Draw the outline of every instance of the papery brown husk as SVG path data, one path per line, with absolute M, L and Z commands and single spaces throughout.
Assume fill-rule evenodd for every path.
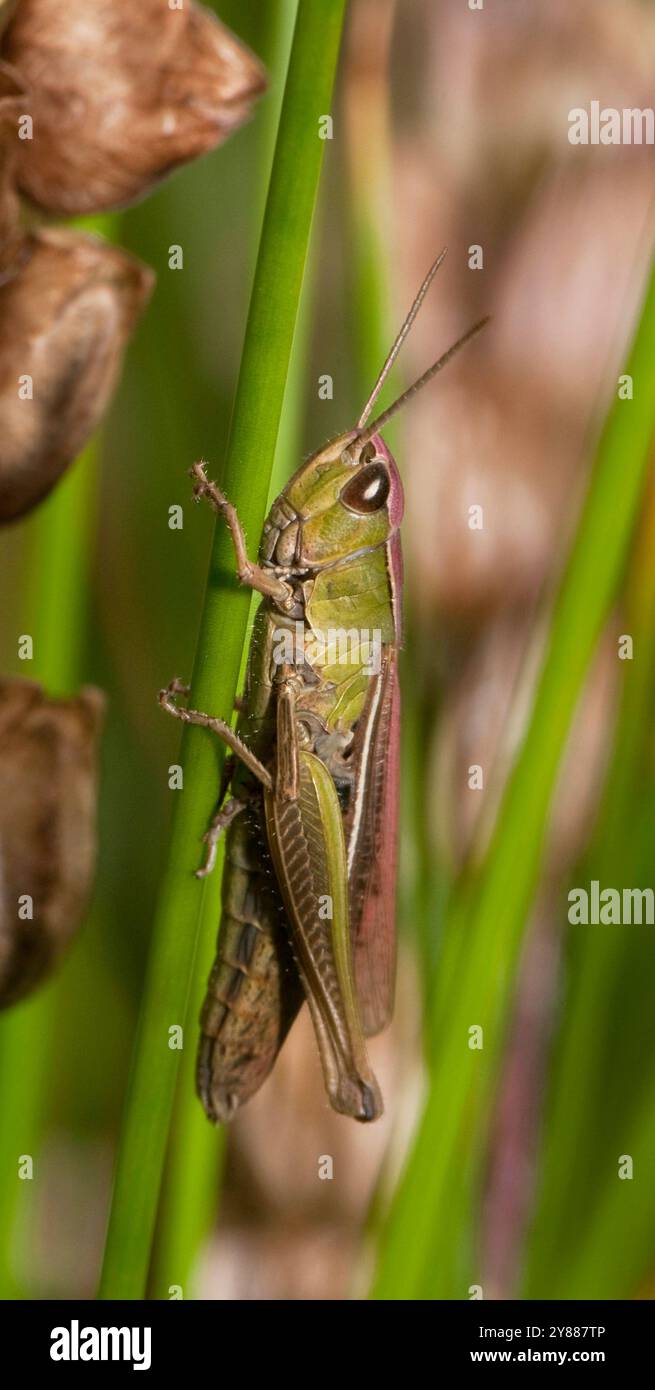
M 15 186 L 15 167 L 18 150 L 17 130 L 19 117 L 25 106 L 26 95 L 19 74 L 7 64 L 0 60 L 0 283 L 13 264 L 21 237 L 19 217 L 19 202 Z M 2 13 L 0 9 L 0 26 L 2 22 Z
M 0 0 L 0 35 L 1 35 L 16 7 L 17 0 Z
M 175 167 L 216 147 L 249 116 L 255 97 L 266 87 L 264 70 L 256 58 L 207 10 L 186 0 L 183 9 L 170 9 L 164 0 L 68 0 L 22 0 L 2 40 L 2 56 L 19 69 L 31 92 L 28 110 L 34 121 L 33 140 L 22 140 L 17 174 L 20 190 L 45 210 L 63 215 L 80 214 L 125 206 L 142 196 Z
M 31 991 L 53 966 L 77 930 L 91 888 L 96 851 L 97 748 L 105 700 L 100 690 L 87 686 L 76 698 L 49 700 L 37 684 L 18 678 L 0 678 L 0 945 L 0 1006 L 8 1006 Z M 19 917 L 19 901 L 27 895 L 33 900 L 32 920 Z
M 24 514 L 47 494 L 96 428 L 119 375 L 124 347 L 152 285 L 152 273 L 134 258 L 97 238 L 68 230 L 50 229 L 25 238 L 21 248 L 22 262 L 17 272 L 0 285 L 0 414 L 3 420 L 3 444 L 0 459 L 0 521 L 10 521 Z M 33 379 L 33 399 L 20 399 L 19 378 L 28 375 Z

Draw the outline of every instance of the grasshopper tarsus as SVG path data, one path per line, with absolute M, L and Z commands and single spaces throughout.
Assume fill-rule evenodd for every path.
M 217 846 L 213 845 L 210 850 L 203 865 L 202 865 L 194 871 L 194 877 L 200 880 L 211 875 L 215 866 L 217 854 Z
M 203 836 L 203 840 L 208 846 L 207 853 L 203 863 L 194 871 L 194 875 L 197 879 L 201 880 L 211 875 L 215 867 L 218 849 L 218 841 L 220 834 L 220 830 L 215 836 L 210 838 L 211 831 L 207 831 Z
M 185 683 L 179 678 L 175 677 L 170 681 L 168 685 L 159 692 L 158 699 L 159 705 L 171 712 L 178 712 L 176 707 L 174 711 L 168 707 L 174 703 L 174 697 L 180 695 L 186 698 L 190 695 L 190 685 Z
M 203 497 L 207 497 L 216 511 L 222 512 L 231 505 L 216 483 L 207 478 L 206 470 L 207 464 L 201 460 L 194 463 L 188 474 L 194 481 L 193 492 L 194 500 L 198 501 Z

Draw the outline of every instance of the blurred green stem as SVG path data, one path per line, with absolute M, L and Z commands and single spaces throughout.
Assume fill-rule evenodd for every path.
M 319 119 L 330 111 L 345 0 L 300 0 L 258 257 L 222 484 L 239 511 L 247 536 L 258 537 L 263 522 L 324 143 L 319 137 Z M 194 877 L 224 758 L 223 749 L 204 731 L 186 728 L 181 742 L 185 789 L 176 808 L 168 863 L 164 873 L 119 1150 L 100 1296 L 140 1298 L 144 1291 L 180 1053 L 169 1048 L 169 1028 L 185 1020 L 203 893 L 202 884 Z M 192 685 L 191 704 L 231 719 L 251 596 L 233 581 L 234 557 L 225 526 L 216 527 Z
M 90 444 L 38 511 L 34 520 L 34 563 L 32 569 L 32 596 L 30 611 L 34 611 L 37 630 L 35 645 L 35 673 L 53 696 L 74 694 L 79 682 L 88 615 L 89 589 L 89 564 L 93 546 L 97 469 L 97 445 Z
M 576 1297 L 580 1288 L 588 1290 L 581 1297 L 632 1297 L 647 1268 L 655 1206 L 652 1183 L 644 1175 L 652 1171 L 655 1139 L 655 1072 L 650 1055 L 640 1070 L 637 1112 L 617 1120 L 614 1131 L 620 1143 L 611 1160 L 624 1148 L 634 1156 L 639 1184 L 618 1181 L 614 1164 L 607 1161 L 595 1106 L 608 1092 L 604 1038 L 612 1035 L 622 1006 L 621 985 L 628 971 L 647 967 L 652 927 L 569 929 L 570 946 L 566 988 L 566 1007 L 552 1071 L 541 1161 L 541 1182 L 522 1290 L 524 1296 Z M 622 663 L 623 688 L 612 758 L 594 839 L 575 877 L 576 884 L 596 879 L 612 885 L 641 883 L 640 865 L 651 868 L 653 819 L 647 813 L 655 792 L 652 733 L 655 698 L 655 478 L 653 474 L 626 589 L 625 629 L 633 638 L 635 659 Z M 643 1018 L 633 994 L 634 1012 L 623 1019 L 621 1033 L 624 1044 L 635 1030 L 634 1049 L 641 1051 Z M 625 1053 L 612 1042 L 611 1052 L 620 1067 L 630 1065 Z M 574 1230 L 573 1255 L 564 1258 Z
M 466 1297 L 466 1288 L 443 1288 L 441 1271 L 454 1267 L 453 1252 L 443 1247 L 453 1187 L 460 1179 L 460 1155 L 480 1142 L 480 1130 L 492 1098 L 494 1077 L 500 1060 L 523 928 L 537 882 L 550 804 L 562 755 L 582 686 L 621 579 L 648 468 L 650 445 L 655 428 L 655 276 L 653 272 L 627 369 L 634 382 L 634 400 L 614 400 L 600 441 L 594 472 L 551 622 L 548 646 L 528 729 L 508 784 L 488 855 L 477 880 L 456 896 L 448 918 L 443 977 L 451 986 L 437 989 L 439 1047 L 433 1062 L 430 1090 L 418 1136 L 391 1210 L 382 1242 L 374 1294 L 379 1298 Z M 473 1025 L 483 1026 L 484 1048 L 470 1049 L 468 1029 Z M 454 990 L 451 966 L 457 960 Z
M 218 906 L 206 897 L 204 910 L 193 973 L 193 983 L 185 1028 L 187 1043 L 184 1050 L 177 1083 L 174 1116 L 167 1157 L 150 1283 L 151 1297 L 171 1298 L 171 1288 L 180 1287 L 185 1300 L 194 1296 L 194 1272 L 200 1250 L 216 1212 L 224 1151 L 225 1131 L 210 1124 L 197 1097 L 195 1083 L 195 1045 L 198 1020 L 206 989 L 206 982 L 215 952 Z M 217 879 L 222 872 L 223 849 L 221 845 L 216 872 Z

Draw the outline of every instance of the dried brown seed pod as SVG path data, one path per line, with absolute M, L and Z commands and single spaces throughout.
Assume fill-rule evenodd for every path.
M 17 272 L 0 284 L 0 408 L 4 435 L 0 466 L 0 521 L 13 520 L 32 508 L 47 494 L 96 427 L 119 375 L 123 351 L 137 316 L 150 292 L 153 274 L 131 256 L 97 238 L 69 230 L 47 229 L 23 240 L 24 259 Z
M 97 746 L 105 700 L 100 690 L 85 687 L 77 698 L 49 700 L 37 684 L 21 679 L 4 677 L 0 679 L 0 915 L 0 1006 L 10 1005 L 30 991 L 52 967 L 77 930 L 91 886 L 96 854 L 95 819 L 97 783 Z
M 16 0 L 0 0 L 0 36 L 15 8 Z
M 25 91 L 19 75 L 7 64 L 0 61 L 0 281 L 12 266 L 21 237 L 19 223 L 19 208 L 14 179 L 18 145 L 16 134 L 19 116 L 25 105 Z M 0 27 L 2 23 L 2 10 L 0 10 Z
M 22 140 L 17 177 L 21 191 L 46 210 L 67 216 L 125 206 L 148 192 L 155 183 L 180 164 L 214 148 L 248 117 L 255 97 L 265 88 L 265 73 L 259 62 L 209 11 L 187 0 L 182 8 L 172 8 L 162 0 L 65 0 L 22 0 L 2 40 L 2 55 L 20 70 L 30 90 L 34 138 Z

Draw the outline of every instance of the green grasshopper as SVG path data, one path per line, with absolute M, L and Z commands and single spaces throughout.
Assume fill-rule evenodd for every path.
M 162 707 L 180 719 L 213 730 L 230 748 L 217 809 L 206 835 L 208 854 L 198 876 L 212 872 L 220 834 L 227 829 L 219 939 L 202 1014 L 197 1089 L 210 1120 L 225 1121 L 262 1086 L 304 998 L 310 1007 L 329 1101 L 335 1110 L 364 1122 L 378 1118 L 384 1109 L 364 1040 L 382 1030 L 392 1014 L 395 970 L 395 894 L 400 716 L 397 655 L 401 638 L 402 567 L 399 531 L 404 502 L 399 472 L 378 431 L 487 321 L 476 324 L 377 419 L 366 422 L 443 257 L 443 251 L 427 274 L 355 428 L 330 442 L 302 464 L 271 508 L 263 530 L 257 565 L 250 561 L 236 511 L 198 463 L 192 469 L 195 499 L 206 498 L 228 525 L 234 545 L 238 579 L 263 595 L 253 626 L 245 684 L 236 730 L 221 720 L 176 703 L 190 692 L 177 679 L 159 694 Z

